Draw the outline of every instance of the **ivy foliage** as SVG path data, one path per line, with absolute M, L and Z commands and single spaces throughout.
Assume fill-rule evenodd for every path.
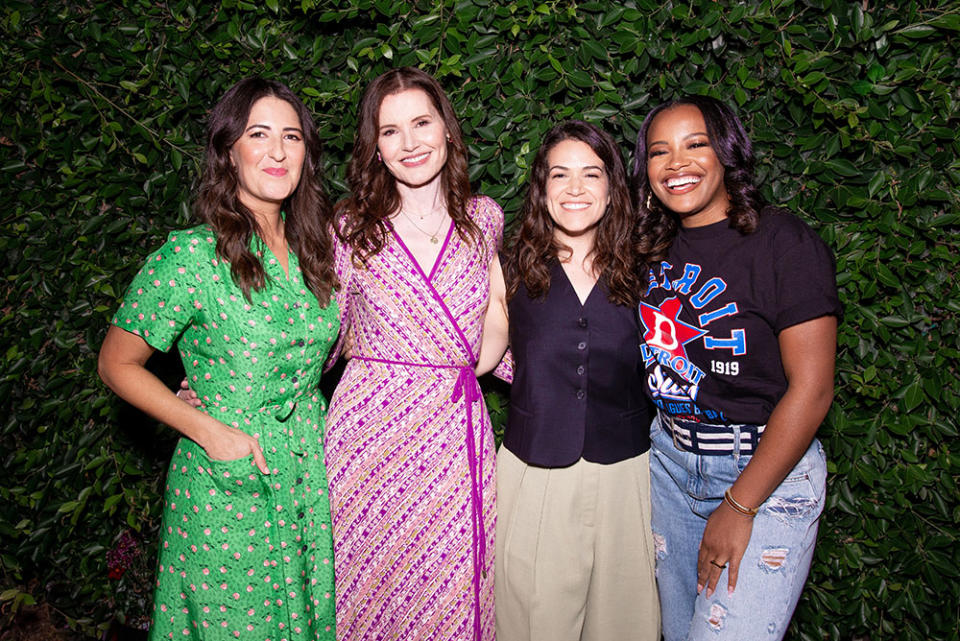
M 0 194 L 2 282 L 0 387 L 3 481 L 0 491 L 0 621 L 8 623 L 34 603 L 49 607 L 76 638 L 99 636 L 112 619 L 137 623 L 148 609 L 151 561 L 125 573 L 122 558 L 137 540 L 146 559 L 155 554 L 165 464 L 173 442 L 171 432 L 132 410 L 109 393 L 96 377 L 96 353 L 119 295 L 149 250 L 172 228 L 189 224 L 206 114 L 225 89 L 244 75 L 261 74 L 290 84 L 313 110 L 325 144 L 325 179 L 332 196 L 341 197 L 360 93 L 373 77 L 392 66 L 418 65 L 441 79 L 463 121 L 474 188 L 497 199 L 511 217 L 518 211 L 528 165 L 544 132 L 559 119 L 578 117 L 601 124 L 621 142 L 628 158 L 641 121 L 650 107 L 681 93 L 708 93 L 735 104 L 756 143 L 764 195 L 796 212 L 815 227 L 835 252 L 845 315 L 840 329 L 836 401 L 821 432 L 830 460 L 829 496 L 811 576 L 792 625 L 792 639 L 957 639 L 960 617 L 960 455 L 958 451 L 960 272 L 960 142 L 960 6 L 956 1 L 850 2 L 835 0 L 665 1 L 406 0 L 194 1 L 7 0 L 0 11 Z M 156 360 L 173 384 L 179 375 L 168 359 Z M 491 393 L 490 404 L 502 419 L 504 401 Z

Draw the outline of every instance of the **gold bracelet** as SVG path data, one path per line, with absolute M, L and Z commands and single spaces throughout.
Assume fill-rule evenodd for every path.
M 754 517 L 758 512 L 758 508 L 749 508 L 744 506 L 735 500 L 732 496 L 729 487 L 724 494 L 724 498 L 728 505 L 738 512 L 747 516 Z

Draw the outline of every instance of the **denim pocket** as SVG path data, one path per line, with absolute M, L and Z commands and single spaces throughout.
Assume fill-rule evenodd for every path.
M 826 464 L 823 450 L 818 441 L 815 440 L 794 468 L 774 491 L 764 504 L 763 509 L 801 518 L 817 518 L 822 511 L 825 495 L 825 486 Z

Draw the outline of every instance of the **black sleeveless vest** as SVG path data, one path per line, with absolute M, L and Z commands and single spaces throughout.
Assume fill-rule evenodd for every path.
M 601 277 L 582 306 L 559 262 L 555 260 L 551 267 L 551 286 L 546 297 L 531 300 L 523 283 L 509 304 L 509 325 L 510 343 L 515 363 L 508 418 L 503 445 L 528 464 L 546 467 L 567 467 L 582 458 L 592 462 L 610 464 L 633 457 L 649 450 L 649 426 L 654 413 L 643 387 L 638 314 L 636 309 L 611 303 L 607 297 L 608 290 Z

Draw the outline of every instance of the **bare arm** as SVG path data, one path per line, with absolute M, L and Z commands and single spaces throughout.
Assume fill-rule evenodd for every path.
M 497 255 L 491 262 L 489 270 L 490 286 L 490 298 L 485 317 L 480 352 L 475 370 L 478 375 L 482 375 L 494 369 L 503 356 L 508 344 L 508 318 L 505 282 L 499 258 Z
M 264 473 L 270 473 L 256 438 L 223 423 L 197 410 L 180 400 L 155 376 L 143 366 L 155 350 L 143 338 L 111 325 L 100 351 L 98 363 L 98 371 L 103 381 L 123 399 L 153 417 L 172 427 L 204 448 L 210 458 L 216 460 L 233 460 L 252 455 L 259 469 Z
M 772 412 L 754 456 L 730 489 L 732 497 L 741 505 L 752 508 L 761 505 L 778 486 L 807 450 L 832 402 L 836 345 L 837 319 L 833 316 L 824 316 L 784 329 L 779 336 L 779 347 L 788 386 L 786 392 Z M 711 563 L 729 564 L 728 591 L 732 593 L 736 585 L 739 567 L 752 531 L 752 517 L 739 513 L 724 501 L 709 517 L 701 543 L 698 564 L 698 590 L 707 587 L 707 597 L 712 594 L 722 570 Z

